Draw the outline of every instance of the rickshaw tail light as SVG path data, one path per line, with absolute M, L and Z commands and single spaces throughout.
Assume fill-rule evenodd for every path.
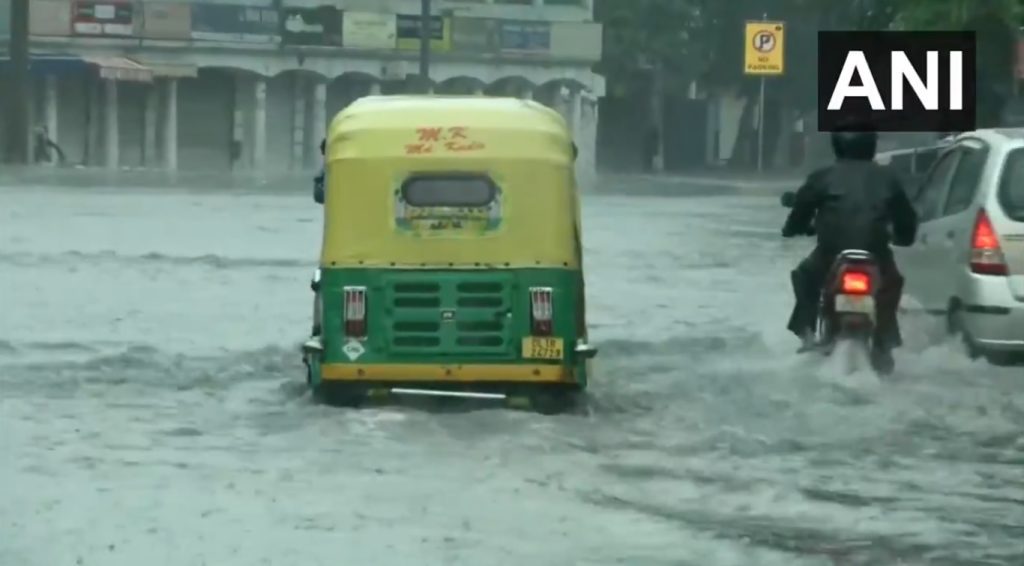
M 358 287 L 348 286 L 344 288 L 344 315 L 345 333 L 347 337 L 365 337 L 367 333 L 366 314 L 366 287 Z
M 553 306 L 553 290 L 549 287 L 530 287 L 531 311 L 531 329 L 532 335 L 539 336 L 548 336 L 552 334 L 553 328 L 552 322 Z

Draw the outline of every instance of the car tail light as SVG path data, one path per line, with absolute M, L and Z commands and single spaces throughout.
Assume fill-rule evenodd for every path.
M 530 287 L 531 311 L 531 334 L 537 336 L 548 336 L 552 334 L 553 294 L 552 289 L 547 287 Z
M 986 212 L 982 209 L 977 216 L 972 234 L 970 268 L 973 273 L 988 275 L 1008 275 L 1008 269 L 998 236 Z
M 866 295 L 871 294 L 872 290 L 871 278 L 870 274 L 860 271 L 846 271 L 842 273 L 840 284 L 840 291 L 842 294 L 859 295 Z
M 345 336 L 355 338 L 361 338 L 367 336 L 366 299 L 366 288 L 348 286 L 344 288 L 344 314 Z

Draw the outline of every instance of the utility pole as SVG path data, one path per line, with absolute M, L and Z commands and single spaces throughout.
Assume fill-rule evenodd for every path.
M 432 11 L 431 0 L 421 0 L 420 42 L 420 58 L 419 63 L 420 69 L 419 74 L 425 92 L 430 82 L 430 63 L 432 31 Z
M 10 6 L 9 75 L 7 82 L 10 87 L 11 103 L 8 108 L 7 125 L 7 152 L 8 162 L 16 164 L 29 164 L 30 125 L 29 116 L 30 111 L 29 54 L 29 0 L 11 0 Z

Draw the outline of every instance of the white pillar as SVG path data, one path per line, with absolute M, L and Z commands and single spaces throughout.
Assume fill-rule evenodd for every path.
M 240 73 L 235 75 L 234 80 L 234 94 L 233 109 L 232 132 L 232 147 L 244 148 L 246 136 L 246 123 L 247 113 L 245 112 L 248 93 L 246 87 L 246 77 Z M 232 166 L 233 170 L 241 170 L 249 166 L 249 161 L 243 149 L 238 155 L 233 155 Z
M 89 97 L 88 120 L 86 139 L 87 149 L 87 155 L 86 164 L 95 166 L 101 164 L 100 157 L 101 125 L 102 107 L 102 80 L 90 80 L 88 87 Z
M 521 92 L 519 98 L 526 100 L 534 100 L 534 89 L 529 86 L 525 86 Z
M 326 135 L 327 119 L 328 121 L 326 104 L 327 92 L 327 84 L 323 81 L 317 81 L 313 87 L 311 102 L 311 121 L 309 133 L 309 142 L 307 146 L 310 150 L 310 166 L 317 167 L 320 161 L 319 145 Z
M 472 95 L 476 96 L 484 96 L 484 87 L 479 85 L 474 87 Z
M 104 111 L 105 115 L 104 133 L 105 151 L 105 166 L 109 169 L 117 169 L 119 165 L 119 129 L 117 81 L 113 79 L 105 79 Z
M 151 167 L 156 166 L 159 162 L 157 156 L 157 128 L 159 112 L 159 95 L 156 83 L 147 89 L 145 102 L 143 132 L 144 136 L 144 143 L 143 164 L 147 167 Z
M 381 94 L 381 85 L 379 81 L 374 81 L 370 83 L 368 91 L 368 95 L 375 96 Z
M 56 143 L 58 142 L 58 120 L 59 116 L 58 111 L 59 106 L 58 91 L 58 77 L 55 75 L 47 75 L 45 79 L 45 98 L 44 103 L 45 121 L 45 125 L 49 138 Z
M 577 89 L 573 89 L 569 94 L 568 107 L 568 112 L 571 131 L 572 131 L 574 138 L 578 138 L 581 131 L 581 112 L 582 108 L 581 101 L 581 91 Z
M 171 171 L 176 171 L 178 167 L 178 102 L 177 98 L 178 90 L 178 84 L 177 79 L 167 79 L 164 84 L 165 88 L 164 141 L 164 162 L 165 168 Z
M 267 80 L 263 77 L 257 77 L 254 81 L 253 128 L 253 168 L 257 170 L 263 170 L 265 166 L 267 150 Z
M 306 105 L 305 86 L 306 82 L 301 75 L 295 74 L 293 78 L 292 111 L 292 119 L 291 170 L 302 170 L 304 163 L 305 129 L 305 111 Z

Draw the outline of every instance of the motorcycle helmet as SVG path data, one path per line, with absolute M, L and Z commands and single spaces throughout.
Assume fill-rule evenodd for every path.
M 841 159 L 864 160 L 873 160 L 876 154 L 878 139 L 877 132 L 872 129 L 870 123 L 859 121 L 848 121 L 831 133 L 831 143 L 836 158 Z

